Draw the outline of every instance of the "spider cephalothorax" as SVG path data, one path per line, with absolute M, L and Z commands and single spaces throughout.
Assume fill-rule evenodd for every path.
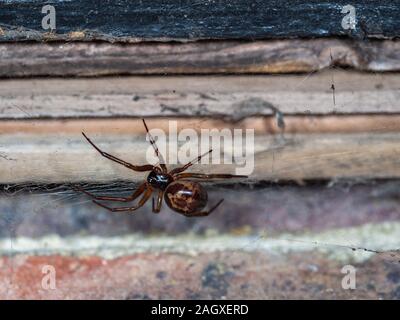
M 160 172 L 154 170 L 149 173 L 149 174 L 147 178 L 147 182 L 153 187 L 157 189 L 164 190 L 166 189 L 169 184 L 173 181 L 173 177 L 171 175 Z
M 163 198 L 169 207 L 174 211 L 189 217 L 198 216 L 207 216 L 223 202 L 223 198 L 207 211 L 203 211 L 207 203 L 208 197 L 206 189 L 199 183 L 195 181 L 190 181 L 193 179 L 202 180 L 240 178 L 245 178 L 248 176 L 224 174 L 182 173 L 187 169 L 207 154 L 212 152 L 212 149 L 181 167 L 168 171 L 163 158 L 159 151 L 153 138 L 150 134 L 145 121 L 143 120 L 150 142 L 154 149 L 156 155 L 159 159 L 159 166 L 154 166 L 149 164 L 140 166 L 130 164 L 101 150 L 83 133 L 82 134 L 87 140 L 101 155 L 130 169 L 139 172 L 150 171 L 145 182 L 138 187 L 133 194 L 127 197 L 99 196 L 90 193 L 80 187 L 74 187 L 92 197 L 94 203 L 104 208 L 113 212 L 133 211 L 143 206 L 152 195 L 153 191 L 157 191 L 157 200 L 152 199 L 152 208 L 154 213 L 160 212 Z M 110 208 L 99 201 L 131 202 L 142 195 L 142 197 L 135 206 Z

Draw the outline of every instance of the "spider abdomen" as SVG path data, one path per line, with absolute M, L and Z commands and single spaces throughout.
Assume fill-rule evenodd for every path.
M 165 201 L 170 208 L 175 211 L 186 215 L 190 215 L 190 213 L 195 213 L 200 211 L 206 206 L 208 198 L 206 190 L 202 187 L 199 183 L 191 181 L 175 181 L 168 185 L 164 197 Z

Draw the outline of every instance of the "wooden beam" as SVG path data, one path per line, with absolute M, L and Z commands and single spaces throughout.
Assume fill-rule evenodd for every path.
M 342 21 L 350 12 L 343 8 L 350 3 L 346 0 L 315 1 L 299 0 L 256 0 L 250 1 L 246 0 L 203 2 L 194 2 L 190 0 L 172 0 L 168 1 L 150 0 L 121 0 L 99 4 L 89 0 L 54 0 L 50 3 L 56 10 L 56 28 L 51 32 L 42 28 L 42 19 L 46 14 L 42 14 L 43 3 L 31 0 L 25 1 L 12 0 L 0 2 L 0 18 L 1 24 L 0 41 L 41 40 L 95 40 L 135 42 L 139 41 L 176 40 L 182 41 L 204 39 L 251 39 L 337 36 L 359 38 L 391 38 L 400 36 L 400 8 L 398 0 L 353 1 L 355 22 L 354 27 L 343 27 Z
M 397 73 L 379 74 L 370 74 L 327 70 L 316 74 L 303 75 L 255 76 L 171 76 L 167 77 L 157 76 L 142 76 L 71 79 L 47 79 L 43 78 L 11 80 L 0 80 L 0 118 L 6 119 L 57 118 L 96 117 L 117 117 L 200 116 L 218 118 L 226 118 L 237 121 L 246 117 L 271 114 L 271 106 L 286 114 L 329 114 L 398 113 L 400 109 L 400 77 Z M 337 88 L 333 97 L 332 84 Z
M 4 120 L 0 122 L 0 135 L 22 134 L 31 135 L 42 135 L 57 134 L 76 135 L 84 131 L 91 134 L 110 135 L 145 135 L 146 132 L 141 119 L 136 118 L 124 119 L 120 118 L 112 119 L 91 118 L 87 119 L 43 120 Z M 400 114 L 392 114 L 388 115 L 333 115 L 317 116 L 313 115 L 305 116 L 288 115 L 284 117 L 284 134 L 311 133 L 379 133 L 400 132 Z M 147 118 L 147 122 L 153 127 L 167 132 L 171 121 L 176 122 L 178 131 L 186 128 L 190 128 L 200 132 L 201 129 L 221 129 L 226 128 L 232 130 L 236 128 L 244 130 L 253 129 L 257 135 L 282 134 L 282 129 L 278 127 L 276 118 L 272 116 L 250 117 L 237 122 L 231 122 L 220 119 L 212 119 L 195 117 L 183 118 Z
M 0 183 L 20 183 L 24 182 L 57 183 L 85 181 L 92 182 L 102 182 L 114 180 L 125 180 L 137 182 L 143 179 L 143 174 L 131 171 L 100 156 L 81 135 L 79 131 L 85 131 L 103 149 L 132 163 L 139 164 L 147 163 L 146 153 L 150 145 L 145 140 L 143 129 L 126 129 L 130 123 L 111 120 L 97 124 L 81 122 L 65 124 L 45 120 L 28 124 L 32 129 L 28 130 L 20 123 L 14 123 L 14 128 L 8 123 L 9 131 L 5 130 L 0 135 L 2 169 L 0 173 Z M 394 123 L 393 132 L 379 133 L 363 132 L 327 134 L 316 133 L 312 134 L 296 133 L 298 134 L 270 135 L 267 124 L 263 129 L 262 122 L 254 122 L 257 128 L 254 144 L 254 171 L 246 181 L 358 178 L 400 178 L 400 145 L 398 121 Z M 211 172 L 234 173 L 237 166 L 230 164 L 198 165 L 195 169 L 200 172 Z M 209 128 L 213 126 L 217 129 L 235 127 L 222 123 L 193 120 L 189 125 L 193 129 Z M 131 121 L 131 128 L 141 127 L 140 120 Z M 251 128 L 251 122 L 245 122 L 237 128 Z M 232 145 L 223 150 L 225 154 L 233 154 Z M 156 128 L 159 121 L 149 121 L 150 128 Z M 199 145 L 192 141 L 194 147 Z M 124 127 L 119 131 L 120 124 Z
M 333 66 L 338 67 L 350 67 L 361 70 L 376 71 L 400 71 L 400 41 L 372 41 L 368 42 L 333 39 L 324 39 L 292 40 L 262 41 L 251 42 L 235 41 L 201 42 L 180 44 L 172 43 L 160 43 L 127 45 L 103 43 L 34 43 L 18 44 L 12 43 L 0 44 L 0 77 L 53 76 L 91 76 L 125 74 L 196 74 L 223 73 L 274 73 L 311 72 Z

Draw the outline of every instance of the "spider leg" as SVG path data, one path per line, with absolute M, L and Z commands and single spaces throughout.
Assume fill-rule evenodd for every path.
M 154 150 L 156 155 L 159 159 L 159 163 L 162 170 L 165 174 L 168 171 L 166 166 L 165 161 L 162 155 L 159 151 L 159 150 L 154 139 L 151 135 L 148 128 L 146 123 L 144 119 L 142 119 L 144 125 L 151 144 Z
M 201 159 L 201 158 L 210 153 L 214 150 L 211 149 L 210 150 L 194 159 L 188 163 L 186 164 L 182 167 L 171 170 L 170 174 L 172 175 L 183 172 L 195 163 L 200 161 Z
M 225 199 L 221 199 L 218 203 L 208 210 L 204 211 L 197 212 L 188 214 L 184 214 L 185 216 L 190 217 L 196 217 L 207 216 L 213 212 L 224 200 Z
M 153 189 L 150 187 L 148 187 L 137 205 L 130 207 L 117 207 L 115 208 L 109 207 L 95 200 L 93 200 L 94 203 L 112 212 L 119 212 L 134 211 L 143 206 L 145 203 L 150 197 L 152 193 Z
M 222 179 L 241 178 L 246 178 L 249 176 L 242 175 L 222 174 L 212 174 L 192 173 L 182 173 L 174 176 L 175 180 L 179 180 L 187 178 L 201 179 L 205 180 L 210 179 L 208 180 L 215 179 Z
M 73 188 L 74 190 L 82 192 L 96 200 L 112 201 L 125 202 L 129 202 L 134 200 L 138 197 L 145 191 L 146 187 L 146 183 L 143 183 L 135 190 L 133 194 L 127 197 L 123 197 L 105 196 L 101 196 L 95 195 L 85 190 L 81 187 L 79 186 L 74 186 Z
M 159 190 L 157 197 L 157 202 L 155 205 L 155 201 L 153 197 L 152 200 L 152 209 L 153 213 L 159 213 L 161 209 L 162 202 L 163 196 L 164 195 L 163 191 Z
M 112 155 L 103 151 L 99 148 L 82 132 L 83 135 L 90 144 L 103 156 L 128 168 L 135 171 L 141 172 L 154 170 L 155 167 L 152 165 L 139 165 L 139 166 L 131 164 Z

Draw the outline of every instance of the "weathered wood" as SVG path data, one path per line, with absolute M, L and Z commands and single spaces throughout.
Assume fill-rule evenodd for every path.
M 46 126 L 44 121 L 28 124 L 39 129 L 26 130 L 20 126 L 19 134 L 11 128 L 7 134 L 7 125 L 0 138 L 2 169 L 0 173 L 0 183 L 19 183 L 26 182 L 49 183 L 80 181 L 99 182 L 116 180 L 141 181 L 143 174 L 133 172 L 100 156 L 80 135 L 80 131 L 85 131 L 103 149 L 132 163 L 139 164 L 146 163 L 146 151 L 151 148 L 143 133 L 129 134 L 130 130 L 125 128 L 120 131 L 119 125 L 129 126 L 128 122 L 111 121 L 95 126 L 81 122 L 69 125 L 63 125 L 59 122 L 54 125 L 49 125 L 50 131 L 43 130 Z M 247 155 L 254 153 L 254 170 L 248 181 L 353 178 L 400 178 L 400 142 L 397 122 L 394 132 L 383 133 L 311 134 L 300 134 L 270 135 L 268 123 L 264 127 L 258 122 L 254 146 Z M 196 171 L 204 172 L 239 173 L 234 170 L 242 165 L 224 164 L 215 165 L 198 165 Z M 188 122 L 189 128 L 200 130 L 207 127 L 224 128 L 231 128 L 236 126 L 213 122 L 206 124 L 201 121 Z M 224 154 L 233 155 L 232 145 L 224 147 Z M 133 128 L 141 126 L 139 119 L 131 122 Z M 251 122 L 244 122 L 239 128 L 251 128 Z M 150 128 L 157 128 L 157 121 L 149 121 Z M 198 143 L 191 140 L 190 145 L 198 147 Z M 172 149 L 172 153 L 176 154 L 177 150 Z
M 344 36 L 361 38 L 370 37 L 388 38 L 400 36 L 400 8 L 398 0 L 384 0 L 356 1 L 350 2 L 356 9 L 356 22 L 355 29 L 344 29 L 341 22 L 348 12 L 342 13 L 343 7 L 349 4 L 348 0 L 317 1 L 294 0 L 246 0 L 202 2 L 195 3 L 190 0 L 149 0 L 145 1 L 137 0 L 132 1 L 120 0 L 105 3 L 86 0 L 76 1 L 55 0 L 50 3 L 56 8 L 56 30 L 52 32 L 42 29 L 42 8 L 46 3 L 39 3 L 33 0 L 23 1 L 13 0 L 0 3 L 0 20 L 1 26 L 0 41 L 33 40 L 104 40 L 108 41 L 181 40 L 214 39 L 249 39 L 272 38 Z
M 343 72 L 327 70 L 321 73 L 306 75 L 252 76 L 213 76 L 195 77 L 191 76 L 149 77 L 121 77 L 86 79 L 40 79 L 0 80 L 0 118 L 4 119 L 49 117 L 50 118 L 77 117 L 142 117 L 171 116 L 194 116 L 223 117 L 236 120 L 255 115 L 271 115 L 271 105 L 287 114 L 313 114 L 386 113 L 398 113 L 400 109 L 400 77 L 398 73 L 378 74 L 366 74 L 354 72 Z M 335 102 L 331 87 L 333 82 L 335 86 Z
M 183 44 L 169 43 L 135 44 L 129 45 L 102 43 L 58 43 L 0 44 L 0 77 L 43 76 L 89 76 L 127 74 L 184 74 L 233 73 L 273 73 L 310 72 L 320 70 L 331 66 L 350 67 L 361 70 L 376 71 L 400 71 L 400 41 L 373 41 L 369 42 L 332 39 L 312 39 L 310 40 L 285 40 L 246 42 L 232 41 L 187 43 Z
M 31 135 L 50 135 L 59 134 L 74 135 L 78 134 L 83 130 L 88 133 L 98 135 L 145 135 L 146 132 L 141 119 L 134 118 L 130 119 L 103 119 L 46 120 L 13 120 L 0 122 L 0 135 L 22 134 Z M 400 132 L 400 114 L 389 114 L 387 115 L 326 115 L 322 116 L 308 115 L 301 116 L 291 115 L 284 116 L 284 133 L 357 133 L 391 133 Z M 188 118 L 148 118 L 147 122 L 153 127 L 168 132 L 170 122 L 176 122 L 178 132 L 188 127 L 198 131 L 202 129 L 221 129 L 226 128 L 232 130 L 236 128 L 244 130 L 253 129 L 256 134 L 264 135 L 271 134 L 282 134 L 282 128 L 278 127 L 277 119 L 273 116 L 265 116 L 263 117 L 251 117 L 235 122 L 230 122 L 219 119 L 209 119 L 192 117 Z

